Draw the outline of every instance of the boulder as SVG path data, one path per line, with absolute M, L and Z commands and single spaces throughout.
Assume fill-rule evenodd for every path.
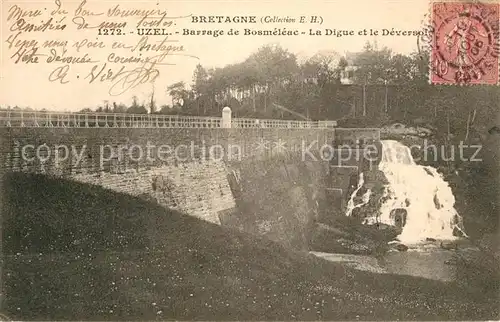
M 393 241 L 389 243 L 391 246 L 393 248 L 399 251 L 407 251 L 409 247 L 401 243 L 394 241 Z
M 456 242 L 450 241 L 444 241 L 440 243 L 440 247 L 443 249 L 450 250 L 457 250 L 458 248 L 458 246 Z
M 403 208 L 396 208 L 392 210 L 391 209 L 390 218 L 394 224 L 397 228 L 401 229 L 405 226 L 406 222 L 407 214 L 407 210 Z
M 392 229 L 393 227 L 390 225 L 383 223 L 375 223 L 377 224 L 373 224 L 373 226 L 380 230 Z
M 431 242 L 436 242 L 436 239 L 428 237 L 427 236 L 426 241 Z
M 452 235 L 456 237 L 468 237 L 464 234 L 463 230 L 459 229 L 458 227 L 454 227 L 453 230 Z
M 407 246 L 403 244 L 397 244 L 395 248 L 399 251 L 406 251 L 408 250 L 408 246 Z

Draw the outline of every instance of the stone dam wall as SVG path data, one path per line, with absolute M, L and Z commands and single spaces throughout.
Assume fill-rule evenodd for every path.
M 341 209 L 349 183 L 357 173 L 357 168 L 331 167 L 331 160 L 320 155 L 328 151 L 335 138 L 335 131 L 331 129 L 196 129 L 118 128 L 1 128 L 0 133 L 0 172 L 17 171 L 43 174 L 101 186 L 111 190 L 156 201 L 162 205 L 216 224 L 223 224 L 278 240 L 297 248 L 307 247 L 307 227 L 316 219 Z M 348 160 L 346 164 L 357 165 L 356 161 Z

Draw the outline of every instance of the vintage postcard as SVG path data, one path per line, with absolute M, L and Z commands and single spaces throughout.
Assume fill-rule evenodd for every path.
M 492 0 L 303 0 L 0 0 L 0 320 L 160 320 L 300 320 L 500 320 L 500 293 L 500 69 L 500 3 Z

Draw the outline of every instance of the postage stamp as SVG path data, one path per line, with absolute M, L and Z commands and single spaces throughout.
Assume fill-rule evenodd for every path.
M 0 0 L 0 321 L 192 321 L 207 320 L 280 321 L 457 320 L 496 321 L 500 315 L 500 197 L 500 117 L 498 80 L 499 0 L 347 0 L 325 1 L 253 0 L 250 7 L 237 0 Z
M 493 3 L 435 2 L 431 4 L 431 23 L 434 27 L 432 38 L 430 67 L 430 83 L 435 84 L 483 84 L 494 85 L 499 83 L 499 64 L 498 60 L 499 42 L 499 4 Z

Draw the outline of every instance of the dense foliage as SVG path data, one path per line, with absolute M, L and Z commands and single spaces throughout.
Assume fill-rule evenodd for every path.
M 265 45 L 243 61 L 220 68 L 208 69 L 198 64 L 194 70 L 192 84 L 177 82 L 164 89 L 172 98 L 172 105 L 157 106 L 153 92 L 148 102 L 139 102 L 135 96 L 130 106 L 109 101 L 97 108 L 97 112 L 125 112 L 142 114 L 149 113 L 220 116 L 223 106 L 231 106 L 234 117 L 281 118 L 289 119 L 338 120 L 345 126 L 379 126 L 389 122 L 402 122 L 408 124 L 425 124 L 434 126 L 447 134 L 453 134 L 461 139 L 467 139 L 475 133 L 483 133 L 492 127 L 498 111 L 500 90 L 497 86 L 438 86 L 428 84 L 429 62 L 428 53 L 396 54 L 386 48 L 379 49 L 368 42 L 360 53 L 348 53 L 344 56 L 332 51 L 319 52 L 308 59 L 299 59 L 296 55 L 277 45 Z M 347 65 L 356 66 L 351 85 L 341 84 L 341 76 Z

